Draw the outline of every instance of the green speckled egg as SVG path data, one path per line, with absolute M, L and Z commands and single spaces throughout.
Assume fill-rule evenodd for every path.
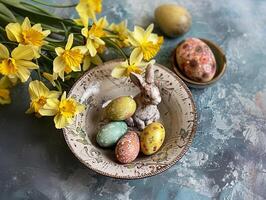
M 162 144 L 163 144 L 165 137 L 165 130 L 162 124 L 160 123 L 155 122 L 150 124 L 141 132 L 140 136 L 141 150 L 145 155 L 151 155 L 158 151 Z
M 119 97 L 110 102 L 105 109 L 105 114 L 106 118 L 107 118 L 114 121 L 121 121 L 129 118 L 135 113 L 136 109 L 136 103 L 132 97 L 128 96 L 121 96 L 123 97 Z
M 119 139 L 126 133 L 128 128 L 126 123 L 124 122 L 111 122 L 107 124 L 100 129 L 96 137 L 96 140 L 98 144 L 102 147 L 110 147 L 116 144 Z

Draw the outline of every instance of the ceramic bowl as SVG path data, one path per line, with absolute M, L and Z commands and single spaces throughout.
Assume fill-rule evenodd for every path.
M 63 129 L 65 139 L 68 145 L 77 158 L 89 168 L 100 174 L 116 178 L 127 179 L 133 179 L 142 178 L 154 175 L 164 171 L 173 165 L 184 155 L 191 143 L 196 130 L 197 118 L 195 105 L 191 93 L 185 84 L 173 72 L 166 68 L 157 64 L 154 65 L 155 73 L 155 77 L 159 87 L 162 97 L 162 101 L 159 106 L 161 117 L 160 121 L 164 124 L 166 131 L 166 137 L 162 146 L 158 152 L 151 156 L 145 156 L 140 153 L 137 159 L 129 164 L 120 164 L 115 160 L 114 149 L 107 149 L 101 148 L 97 145 L 95 137 L 99 128 L 103 123 L 102 116 L 102 105 L 107 101 L 120 96 L 129 95 L 135 96 L 140 90 L 131 82 L 129 78 L 115 79 L 110 76 L 112 69 L 122 61 L 110 61 L 89 71 L 77 81 L 69 93 L 69 96 L 86 105 L 86 110 L 78 115 L 75 119 L 73 124 Z
M 200 82 L 189 79 L 180 69 L 176 60 L 176 49 L 186 40 L 181 41 L 177 46 L 177 47 L 173 53 L 172 57 L 172 61 L 173 69 L 178 76 L 190 87 L 197 88 L 204 88 L 209 86 L 215 83 L 224 75 L 227 65 L 226 57 L 222 49 L 216 44 L 209 40 L 201 38 L 198 38 L 207 44 L 209 46 L 215 57 L 216 62 L 217 66 L 217 70 L 215 75 L 213 79 L 207 82 Z

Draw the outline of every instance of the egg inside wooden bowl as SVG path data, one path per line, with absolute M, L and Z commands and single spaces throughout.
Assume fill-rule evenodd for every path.
M 183 44 L 186 40 L 181 41 L 177 46 L 174 51 L 172 55 L 172 65 L 173 69 L 178 76 L 190 87 L 195 88 L 204 88 L 209 86 L 217 82 L 224 74 L 226 70 L 227 66 L 227 62 L 226 57 L 223 50 L 216 44 L 208 39 L 198 38 L 203 42 L 209 47 L 215 58 L 216 66 L 216 71 L 212 79 L 205 82 L 194 80 L 187 76 L 178 64 L 176 57 L 178 47 Z
M 115 147 L 111 148 L 103 148 L 98 145 L 96 141 L 96 135 L 99 129 L 104 125 L 102 105 L 109 100 L 122 96 L 134 96 L 139 93 L 139 89 L 133 84 L 129 78 L 114 79 L 110 74 L 113 68 L 118 65 L 121 60 L 115 60 L 106 63 L 91 70 L 84 74 L 74 85 L 68 95 L 86 106 L 86 110 L 75 117 L 74 123 L 63 129 L 65 139 L 69 147 L 78 159 L 89 168 L 94 171 L 107 176 L 124 179 L 137 179 L 155 175 L 164 171 L 174 165 L 185 153 L 188 149 L 196 132 L 197 116 L 192 94 L 182 80 L 175 75 L 172 71 L 158 64 L 154 65 L 155 78 L 161 94 L 162 100 L 158 107 L 161 115 L 160 122 L 164 125 L 165 131 L 165 139 L 161 147 L 155 154 L 148 156 L 139 154 L 136 160 L 128 164 L 120 164 L 115 158 Z

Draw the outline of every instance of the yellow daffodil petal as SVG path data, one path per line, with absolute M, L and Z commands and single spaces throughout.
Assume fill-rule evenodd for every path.
M 16 60 L 16 63 L 18 67 L 24 67 L 30 69 L 38 69 L 39 68 L 38 65 L 37 65 L 34 63 L 30 61 L 24 60 Z
M 132 33 L 129 33 L 128 38 L 129 43 L 133 44 L 131 45 L 134 46 L 138 46 L 139 44 L 139 43 L 134 37 Z
M 126 73 L 127 69 L 126 68 L 121 66 L 118 66 L 114 68 L 111 73 L 111 76 L 115 78 L 120 78 L 126 76 Z
M 65 47 L 65 50 L 70 50 L 73 44 L 74 39 L 74 35 L 71 33 L 68 37 L 67 43 Z
M 85 57 L 83 63 L 83 70 L 86 71 L 88 70 L 91 65 L 91 57 L 92 56 L 88 55 L 86 56 Z
M 151 34 L 154 28 L 154 24 L 150 24 L 146 30 L 144 34 L 144 39 L 146 40 Z
M 15 42 L 19 42 L 19 44 L 22 40 L 22 32 L 21 27 L 19 23 L 9 23 L 5 28 L 7 35 L 7 36 L 9 40 Z
M 29 19 L 30 18 L 26 17 L 23 22 L 21 26 L 22 29 L 25 30 L 30 29 L 31 28 L 31 24 Z
M 58 114 L 57 114 L 54 119 L 55 126 L 57 129 L 61 129 L 67 126 L 70 121 L 71 123 L 71 120 L 66 117 L 62 116 L 64 115 Z
M 16 74 L 21 81 L 22 83 L 23 81 L 23 83 L 27 81 L 30 75 L 30 71 L 27 69 L 23 67 L 19 67 L 21 68 L 18 68 L 17 74 Z
M 96 55 L 97 53 L 97 51 L 91 40 L 87 40 L 87 45 L 86 45 L 88 49 L 90 54 L 92 57 Z
M 0 42 L 0 61 L 1 59 L 5 59 L 9 58 L 9 52 L 7 48 L 2 44 Z
M 61 56 L 64 52 L 65 51 L 62 47 L 59 47 L 55 48 L 55 51 L 58 56 Z
M 53 70 L 56 74 L 57 73 L 64 71 L 65 67 L 66 66 L 64 61 L 62 57 L 60 56 L 59 56 L 55 58 L 53 62 Z
M 134 38 L 139 42 L 141 41 L 145 34 L 145 30 L 141 27 L 137 26 L 135 26 L 133 34 Z
M 66 99 L 66 92 L 64 91 L 61 97 L 61 101 Z
M 141 50 L 141 48 L 135 48 L 132 52 L 130 56 L 130 60 L 129 61 L 130 65 L 137 65 L 141 62 L 143 58 L 143 54 Z
M 0 89 L 0 104 L 10 104 L 11 103 L 10 92 L 8 89 Z
M 56 99 L 62 94 L 58 91 L 49 91 L 48 95 L 47 93 L 47 98 L 56 98 Z
M 60 102 L 58 99 L 48 99 L 46 103 L 43 107 L 43 108 L 40 109 L 39 112 L 42 116 L 53 116 L 57 114 L 59 110 L 59 106 Z
M 19 46 L 12 51 L 11 55 L 14 59 L 19 60 L 21 59 L 26 60 L 32 60 L 35 56 L 33 49 L 29 46 L 19 45 L 21 46 Z
M 49 89 L 45 86 L 43 82 L 39 81 L 35 80 L 37 81 L 34 81 L 30 82 L 29 87 L 29 91 L 31 98 L 35 99 L 41 96 L 46 96 L 46 95 L 49 91 Z
M 95 40 L 94 41 L 99 45 L 105 45 L 105 42 L 101 39 L 97 37 L 93 39 Z
M 81 32 L 84 37 L 88 37 L 88 32 L 89 32 L 87 27 L 83 28 L 82 28 Z
M 85 54 L 87 53 L 88 49 L 86 46 L 78 46 L 74 47 L 70 50 L 76 50 L 76 49 L 80 50 L 80 53 L 84 55 Z
M 39 32 L 42 32 L 42 27 L 40 23 L 36 24 L 34 24 L 31 28 Z
M 71 69 L 75 72 L 81 71 L 81 66 L 80 65 L 78 66 L 72 66 Z
M 50 82 L 55 88 L 56 84 L 55 81 L 57 78 L 58 77 L 54 74 L 50 74 L 46 72 L 45 72 L 42 74 L 44 78 L 45 77 L 49 82 L 50 80 Z
M 49 30 L 44 30 L 46 31 L 42 31 L 42 33 L 44 36 L 45 37 L 46 37 L 51 34 L 51 31 Z

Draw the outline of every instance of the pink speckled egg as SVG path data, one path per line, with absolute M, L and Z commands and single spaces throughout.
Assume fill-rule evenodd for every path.
M 135 160 L 139 153 L 140 149 L 140 145 L 139 138 L 137 133 L 133 131 L 128 131 L 118 142 L 115 149 L 115 154 L 116 158 L 120 163 L 124 164 L 129 163 Z
M 212 80 L 216 72 L 216 61 L 211 49 L 208 47 L 209 46 L 199 39 L 195 38 L 189 38 L 184 41 L 176 50 L 176 58 L 178 65 L 181 70 L 186 76 L 192 80 L 200 82 L 208 82 L 208 81 Z

